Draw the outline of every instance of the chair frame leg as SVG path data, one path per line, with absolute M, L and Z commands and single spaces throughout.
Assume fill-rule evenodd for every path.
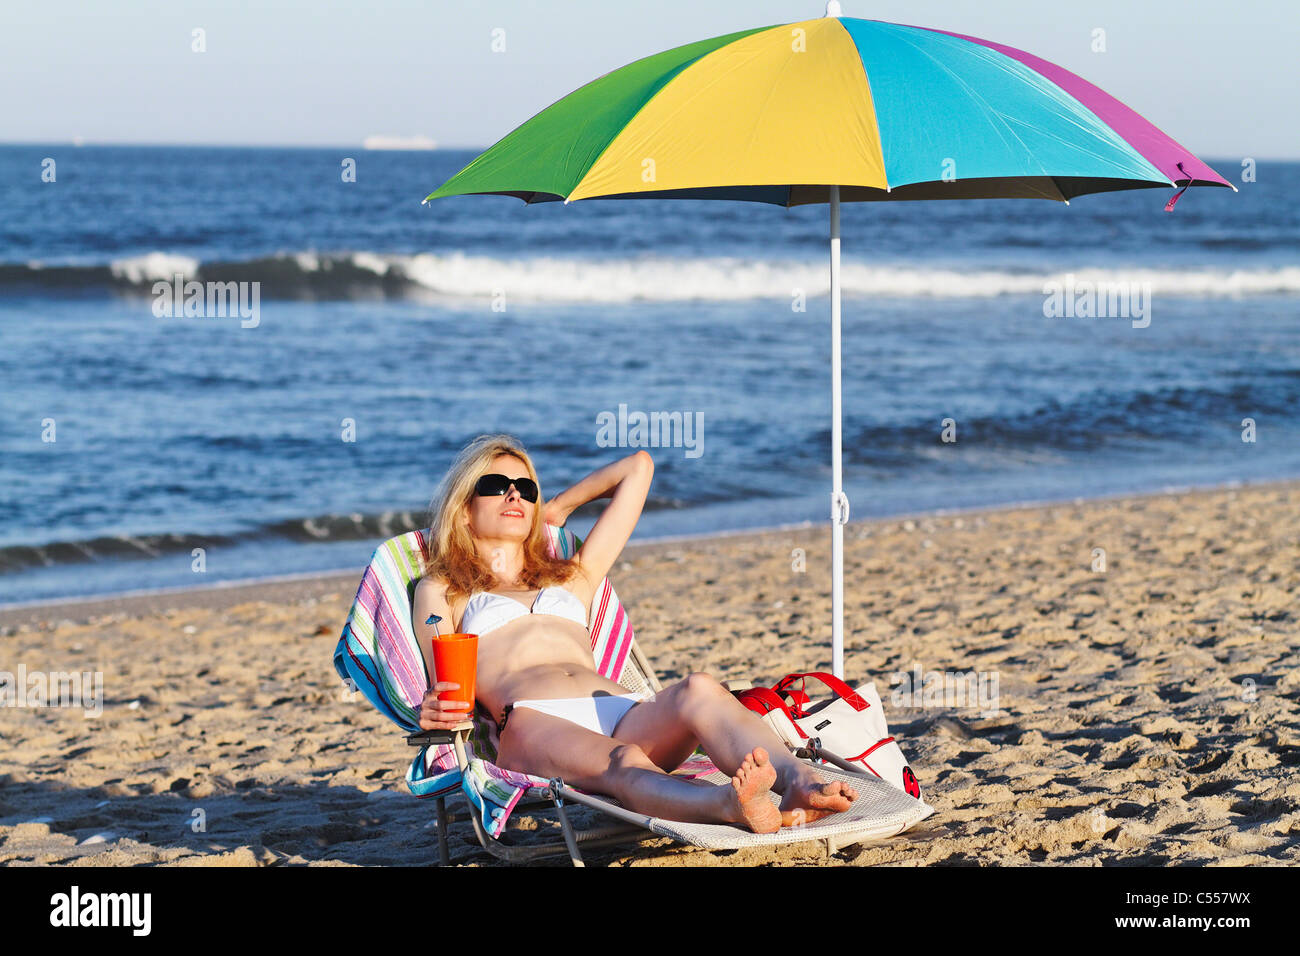
M 440 865 L 445 867 L 450 865 L 449 851 L 447 839 L 449 823 L 447 816 L 445 797 L 438 797 L 435 804 L 436 812 L 436 820 Z
M 576 868 L 584 868 L 585 866 L 578 848 L 576 838 L 564 807 L 564 785 L 562 779 L 556 777 L 548 781 L 547 791 L 557 810 L 564 837 L 572 864 Z
M 786 744 L 797 758 L 807 760 L 822 759 L 841 770 L 852 775 L 877 779 L 881 778 L 866 771 L 859 765 L 854 765 L 835 754 L 822 748 L 820 744 L 820 738 L 813 738 L 800 747 Z

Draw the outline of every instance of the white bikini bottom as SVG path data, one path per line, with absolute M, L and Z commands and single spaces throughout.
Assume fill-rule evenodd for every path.
M 521 708 L 531 709 L 572 722 L 604 736 L 611 737 L 624 715 L 637 703 L 653 700 L 655 695 L 648 691 L 643 694 L 606 695 L 559 699 L 517 700 L 506 710 Z

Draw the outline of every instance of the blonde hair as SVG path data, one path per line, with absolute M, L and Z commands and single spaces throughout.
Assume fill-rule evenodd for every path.
M 500 455 L 513 456 L 524 463 L 529 477 L 538 484 L 539 492 L 529 532 L 523 543 L 523 564 L 518 581 L 526 589 L 540 588 L 567 581 L 576 570 L 573 562 L 551 554 L 542 516 L 545 502 L 534 466 L 522 443 L 510 435 L 495 434 L 476 437 L 460 451 L 436 490 L 430 505 L 428 520 L 430 530 L 423 551 L 425 577 L 442 577 L 446 582 L 448 600 L 497 587 L 501 584 L 478 552 L 463 508 L 474 496 L 477 479 L 488 472 L 493 460 Z

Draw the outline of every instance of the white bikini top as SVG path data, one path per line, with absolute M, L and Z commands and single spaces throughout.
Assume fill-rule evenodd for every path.
M 460 631 L 464 633 L 485 634 L 529 613 L 554 615 L 570 620 L 587 628 L 587 612 L 581 600 L 569 590 L 559 586 L 552 586 L 540 590 L 531 607 L 513 598 L 489 592 L 477 592 L 470 597 L 463 612 Z

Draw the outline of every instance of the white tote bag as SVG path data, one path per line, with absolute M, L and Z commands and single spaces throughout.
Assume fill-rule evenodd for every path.
M 762 718 L 784 742 L 795 747 L 807 747 L 815 741 L 818 750 L 846 761 L 858 772 L 867 772 L 895 786 L 917 799 L 921 797 L 919 784 L 901 749 L 889 732 L 880 699 L 873 683 L 867 683 L 855 691 L 833 675 L 818 672 L 787 675 L 773 689 L 753 688 L 736 693 L 738 699 Z M 807 692 L 808 680 L 818 680 L 830 690 L 830 696 L 814 699 Z

